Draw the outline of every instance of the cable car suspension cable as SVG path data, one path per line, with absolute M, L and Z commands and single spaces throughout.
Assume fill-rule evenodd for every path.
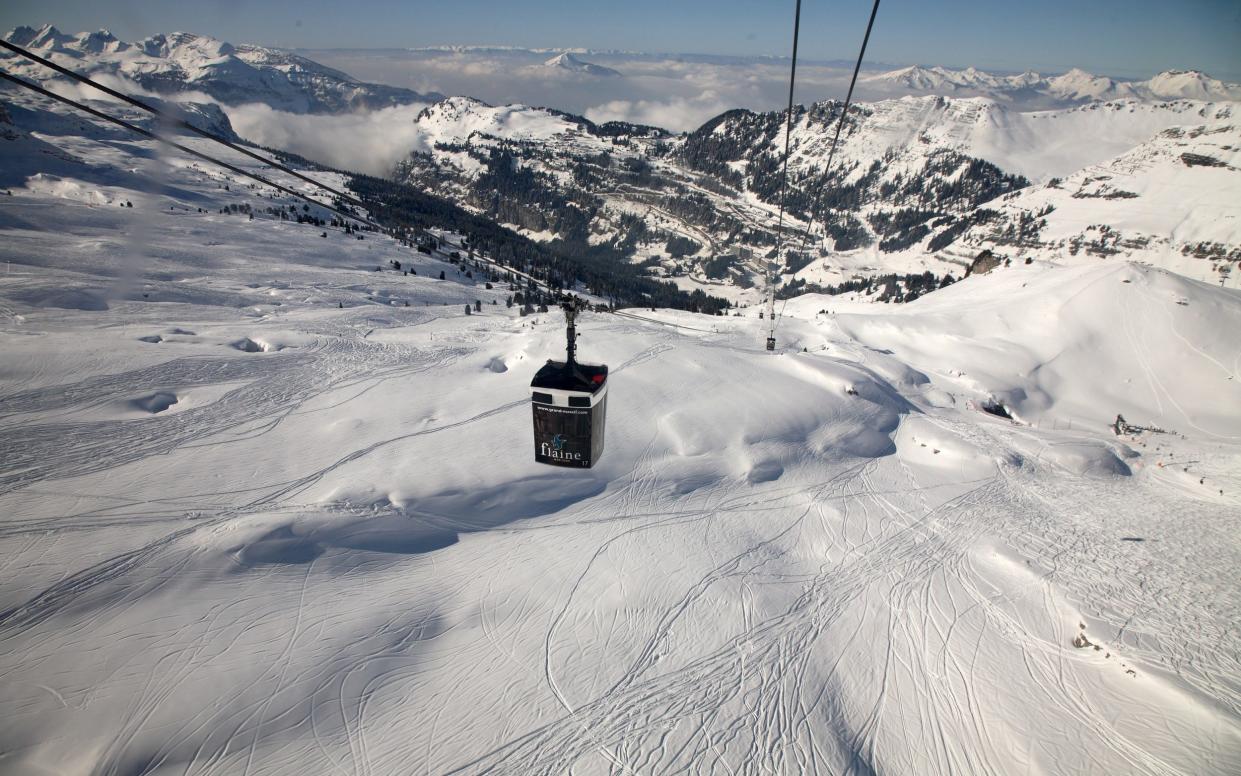
M 659 320 L 652 318 L 640 316 L 626 311 L 618 310 L 610 310 L 612 314 L 622 317 L 653 323 L 660 325 L 704 333 L 717 333 L 717 332 Z
M 830 171 L 839 140 L 852 100 L 853 94 L 880 2 L 880 0 L 874 0 L 872 8 L 857 59 L 855 63 L 846 97 L 823 170 L 825 177 Z M 816 190 L 813 202 L 808 214 L 808 219 L 799 244 L 798 253 L 804 253 L 806 244 L 822 194 L 822 187 Z M 771 322 L 773 338 L 777 320 Z M 784 307 L 782 304 L 780 316 L 782 319 Z
M 280 163 L 250 151 L 226 139 L 111 88 L 6 41 L 0 40 L 0 46 L 151 114 L 162 120 L 216 142 L 272 168 L 286 173 L 367 211 L 369 206 L 357 198 L 298 172 Z M 0 70 L 0 78 L 156 141 L 164 143 L 182 152 L 342 216 L 382 228 L 377 222 L 365 215 L 358 215 L 322 202 L 262 176 L 181 144 L 120 118 L 111 115 Z M 524 279 L 552 297 L 564 297 L 568 292 L 554 290 L 550 285 L 526 273 L 478 254 L 474 260 Z M 618 315 L 652 323 L 706 333 L 713 332 L 612 310 Z M 428 229 L 417 229 L 419 233 L 435 237 Z
M 792 51 L 786 119 L 784 150 L 782 166 L 778 224 L 774 259 L 767 264 L 767 316 L 769 320 L 769 327 L 766 345 L 766 350 L 775 350 L 775 323 L 774 308 L 775 284 L 778 277 L 776 267 L 780 260 L 787 189 L 788 170 L 791 142 L 791 131 L 793 120 L 793 103 L 800 21 L 801 0 L 796 0 Z
M 309 203 L 350 219 L 365 221 L 378 226 L 369 220 L 329 204 L 322 202 L 269 179 L 185 146 L 124 120 L 107 114 L 5 72 L 0 70 L 0 78 L 4 79 L 84 112 L 132 131 L 147 138 L 164 143 L 173 148 L 237 174 L 254 180 Z
M 277 162 L 236 144 L 221 136 L 198 127 L 191 123 L 126 94 L 108 87 L 86 76 L 64 67 L 21 47 L 0 39 L 0 46 L 10 51 L 33 61 L 140 109 L 147 111 L 165 121 L 209 139 L 274 168 L 279 169 L 305 182 L 316 186 L 357 207 L 367 207 L 360 199 L 307 176 Z

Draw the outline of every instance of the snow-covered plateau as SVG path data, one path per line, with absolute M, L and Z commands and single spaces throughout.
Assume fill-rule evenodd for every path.
M 315 774 L 471 773 L 1230 774 L 1241 768 L 1241 292 L 1159 267 L 1086 254 L 1069 261 L 1051 250 L 965 279 L 902 306 L 810 293 L 782 302 L 774 354 L 754 306 L 716 317 L 669 309 L 582 314 L 580 356 L 611 366 L 605 454 L 588 471 L 535 464 L 528 382 L 544 361 L 564 353 L 563 317 L 557 312 L 521 315 L 508 285 L 450 259 L 462 239 L 449 233 L 427 254 L 384 235 L 274 217 L 295 202 L 275 191 L 39 100 L 6 91 L 0 136 L 0 772 L 8 774 Z M 1220 142 L 1212 135 L 1164 135 L 1119 175 L 1124 160 L 1022 195 L 1069 210 L 1075 191 L 1102 195 L 1109 184 L 1171 204 L 1149 171 L 1233 187 L 1235 149 L 1217 166 L 1185 165 L 1178 142 Z M 247 169 L 256 163 L 194 137 L 177 139 Z M 1077 228 L 1049 217 L 1046 240 Z M 312 172 L 337 187 L 346 176 Z

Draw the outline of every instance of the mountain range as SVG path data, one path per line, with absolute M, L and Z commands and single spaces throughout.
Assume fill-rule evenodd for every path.
M 260 102 L 282 111 L 301 113 L 333 113 L 373 109 L 442 99 L 442 94 L 424 94 L 397 87 L 360 82 L 346 74 L 289 52 L 253 45 L 234 45 L 206 36 L 182 32 L 155 35 L 135 43 L 123 42 L 106 30 L 67 36 L 49 24 L 38 28 L 21 26 L 9 32 L 4 39 L 91 76 L 110 75 L 123 78 L 153 93 L 184 97 L 199 94 L 225 105 Z M 46 71 L 32 63 L 17 61 L 4 51 L 4 63 L 18 74 L 42 80 Z
M 783 263 L 789 289 L 836 287 L 891 273 L 960 277 L 984 250 L 1011 260 L 1122 256 L 1167 267 L 1213 283 L 1233 272 L 1241 255 L 1241 233 L 1234 204 L 1241 200 L 1241 176 L 1235 156 L 1241 137 L 1232 117 L 1237 105 L 1189 100 L 1096 102 L 1055 111 L 1021 112 L 993 99 L 926 96 L 859 104 L 851 107 L 832 171 L 822 169 L 842 104 L 832 101 L 794 109 L 786 218 L 796 254 Z M 648 267 L 651 273 L 737 300 L 750 299 L 776 246 L 785 112 L 729 111 L 684 136 L 621 123 L 598 125 L 570 114 L 522 106 L 494 106 L 459 96 L 436 104 L 420 113 L 415 125 L 432 150 L 411 155 L 395 176 L 538 239 Z M 1105 179 L 1123 195 L 1098 188 Z
M 1222 82 L 1196 70 L 1168 70 L 1147 80 L 1127 81 L 1092 74 L 1076 68 L 1062 74 L 1047 76 L 1031 71 L 1009 75 L 995 75 L 972 67 L 954 70 L 942 67 L 911 66 L 890 71 L 862 76 L 859 80 L 864 87 L 893 89 L 912 94 L 933 94 L 955 96 L 984 96 L 1002 100 L 1026 103 L 1039 96 L 1052 101 L 1073 103 L 1127 99 L 1150 101 L 1186 99 L 1213 101 L 1241 101 L 1241 85 Z
M 1086 73 L 996 75 L 977 70 L 914 66 L 863 77 L 866 86 L 902 95 L 851 106 L 832 170 L 823 169 L 842 104 L 831 100 L 794 108 L 784 244 L 793 254 L 780 257 L 786 294 L 815 288 L 840 290 L 887 275 L 961 276 L 984 251 L 1009 261 L 1120 256 L 1164 266 L 1212 283 L 1231 276 L 1241 258 L 1241 232 L 1234 203 L 1241 201 L 1241 175 L 1235 155 L 1241 136 L 1233 117 L 1241 89 L 1194 71 L 1168 71 L 1143 82 L 1119 81 Z M 284 111 L 331 113 L 402 104 L 431 103 L 413 121 L 420 148 L 394 169 L 393 178 L 573 254 L 639 265 L 652 276 L 739 301 L 755 298 L 776 245 L 785 112 L 728 111 L 683 135 L 625 122 L 597 123 L 564 111 L 520 105 L 492 105 L 467 97 L 446 97 L 356 81 L 346 74 L 281 50 L 231 44 L 188 33 L 161 34 L 130 45 L 103 31 L 69 36 L 47 26 L 13 30 L 8 39 L 89 73 L 117 75 L 153 92 L 229 105 L 259 101 Z M 564 49 L 542 66 L 567 78 L 623 78 Z M 211 106 L 191 111 L 220 131 L 232 131 Z M 30 77 L 44 77 L 37 67 L 6 59 L 6 65 Z M 1029 111 L 1041 99 L 1059 107 Z

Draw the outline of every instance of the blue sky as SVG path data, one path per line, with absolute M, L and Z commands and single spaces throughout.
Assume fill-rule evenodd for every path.
M 180 0 L 6 0 L 0 6 L 0 27 L 50 22 L 68 32 L 107 27 L 125 40 L 177 29 L 210 34 L 226 40 L 289 47 L 399 47 L 447 44 L 492 44 L 537 47 L 580 47 L 746 55 L 788 53 L 793 0 L 469 0 L 422 2 L 418 0 Z M 1137 77 L 1172 68 L 1195 68 L 1229 80 L 1241 80 L 1241 3 L 1237 0 L 1111 0 L 1070 2 L 1066 0 L 886 0 L 882 3 L 868 59 L 896 64 L 938 64 L 1008 70 L 1062 71 L 1075 66 L 1100 73 Z M 808 57 L 830 59 L 854 57 L 870 4 L 868 0 L 804 0 L 802 46 Z

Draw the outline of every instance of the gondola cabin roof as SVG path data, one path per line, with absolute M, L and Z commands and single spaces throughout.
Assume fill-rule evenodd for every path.
M 536 374 L 531 383 L 531 389 L 566 391 L 591 395 L 597 394 L 606 389 L 608 370 L 607 365 L 596 365 L 577 362 L 568 365 L 564 362 L 549 360 Z

